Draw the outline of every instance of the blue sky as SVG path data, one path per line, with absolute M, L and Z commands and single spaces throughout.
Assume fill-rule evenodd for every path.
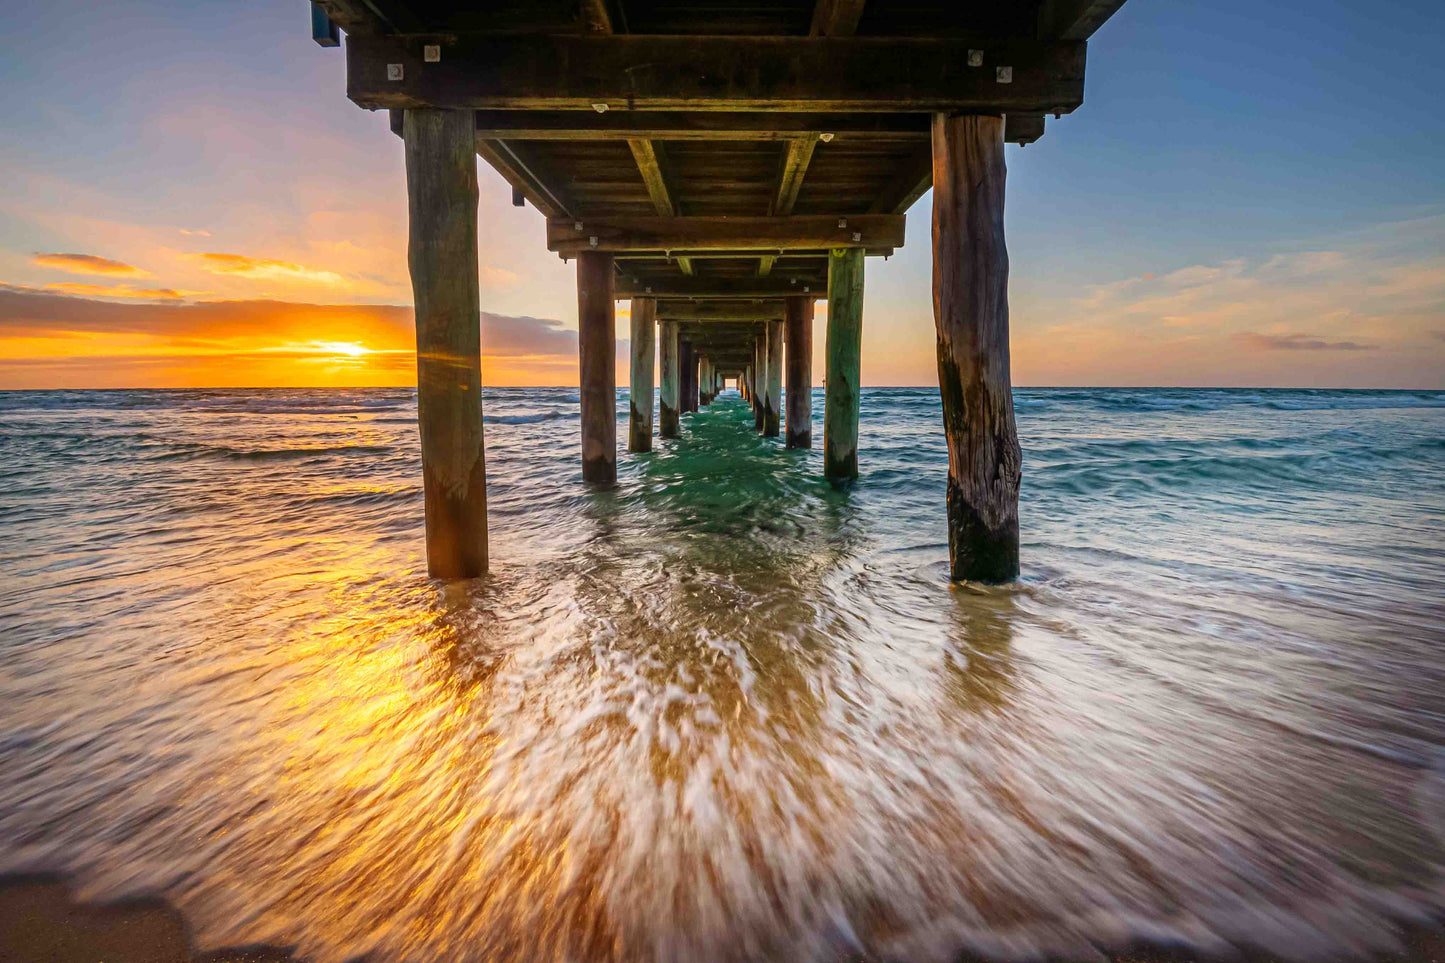
M 1445 134 L 1438 103 L 1445 86 L 1445 5 L 1435 2 L 1209 4 L 1130 0 L 1090 43 L 1086 104 L 1028 148 L 1010 147 L 1008 212 L 1015 380 L 1023 384 L 1271 384 L 1445 387 Z M 354 305 L 409 304 L 405 259 L 405 198 L 400 149 L 382 114 L 361 111 L 344 98 L 344 55 L 312 44 L 305 2 L 87 4 L 69 1 L 0 7 L 0 83 L 4 83 L 6 135 L 0 147 L 0 279 L 17 304 L 41 295 L 143 302 L 150 293 L 194 308 L 198 336 L 209 330 L 206 305 L 219 299 Z M 482 168 L 482 308 L 498 316 L 534 319 L 548 331 L 576 327 L 572 269 L 545 252 L 541 216 L 511 207 L 505 183 Z M 908 243 L 892 260 L 869 263 L 863 379 L 873 385 L 933 382 L 927 196 L 910 211 Z M 36 384 L 125 367 L 120 358 L 184 349 L 144 328 L 86 336 L 94 363 L 65 362 L 74 331 L 46 331 L 16 307 L 0 323 L 0 357 L 26 361 L 18 368 L 0 363 L 0 385 Z M 567 358 L 496 363 L 496 380 L 576 381 Z M 47 252 L 94 254 L 137 269 L 120 280 L 34 259 Z M 264 346 L 267 328 L 259 323 L 242 351 Z M 278 327 L 274 337 L 289 345 L 296 332 Z

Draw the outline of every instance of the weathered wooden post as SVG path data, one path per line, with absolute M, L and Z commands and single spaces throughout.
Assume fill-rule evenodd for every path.
M 712 398 L 712 367 L 710 359 L 706 356 L 702 356 L 699 363 L 700 371 L 700 403 L 705 406 L 710 405 Z
M 768 360 L 768 370 L 763 433 L 765 437 L 777 437 L 780 432 L 783 357 L 782 352 L 784 322 L 780 320 L 768 320 L 766 324 L 766 337 Z
M 616 478 L 616 424 L 614 258 L 610 253 L 588 251 L 578 254 L 577 267 L 579 310 L 579 339 L 582 469 L 584 481 L 610 485 Z
M 933 294 L 942 408 L 949 455 L 947 498 L 951 575 L 954 580 L 1007 581 L 1019 574 L 1018 492 L 1022 465 L 1011 392 L 1007 294 L 1008 262 L 1004 233 L 1005 167 L 1002 117 L 934 115 L 932 126 L 933 178 Z
M 480 364 L 480 305 L 478 273 L 476 143 L 474 115 L 469 111 L 407 110 L 402 120 L 409 205 L 409 266 L 414 294 L 418 381 L 418 417 L 422 453 L 428 574 L 438 578 L 469 578 L 484 574 L 489 567 Z
M 828 276 L 828 319 L 826 339 L 825 430 L 824 473 L 828 479 L 849 479 L 858 477 L 857 447 L 860 394 L 861 327 L 864 286 L 864 250 L 856 249 L 833 249 L 830 254 Z
M 739 381 L 739 392 L 743 401 L 750 401 L 749 384 L 751 377 L 751 366 L 747 365 L 744 369 L 743 373 Z
M 652 450 L 652 429 L 656 300 L 652 298 L 633 298 L 631 302 L 631 336 L 629 452 L 646 452 Z
M 766 425 L 766 389 L 768 373 L 767 340 L 765 331 L 754 336 L 753 351 L 754 362 L 753 405 L 755 430 L 763 432 Z
M 786 423 L 785 448 L 811 448 L 811 379 L 812 327 L 814 316 L 814 300 L 810 297 L 789 297 L 786 302 Z
M 679 345 L 680 375 L 679 381 L 681 392 L 679 412 L 686 413 L 696 410 L 693 401 L 695 392 L 694 385 L 696 373 L 696 363 L 691 342 L 685 339 L 680 339 Z
M 688 411 L 696 411 L 698 407 L 698 393 L 702 386 L 701 374 L 702 358 L 694 347 L 689 346 L 688 350 L 692 352 L 692 359 L 688 364 Z
M 659 403 L 659 436 L 665 438 L 677 438 L 679 433 L 680 395 L 680 370 L 678 325 L 677 321 L 662 321 L 661 325 L 659 353 L 659 361 L 661 369 L 661 387 Z

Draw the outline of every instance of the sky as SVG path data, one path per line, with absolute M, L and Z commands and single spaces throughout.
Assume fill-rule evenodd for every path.
M 1445 6 L 1437 0 L 1220 0 L 1206 4 L 1132 0 L 1091 39 L 1085 105 L 1027 148 L 1007 147 L 1012 372 L 1014 384 L 1445 388 L 1445 125 L 1438 103 L 1445 86 Z M 402 149 L 383 112 L 362 111 L 345 98 L 344 54 L 312 43 L 305 0 L 122 0 L 106 4 L 54 0 L 0 5 L 0 388 L 369 385 L 415 384 Z M 479 222 L 484 384 L 576 385 L 576 269 L 546 251 L 542 215 L 511 206 L 509 186 L 483 162 Z M 867 265 L 862 375 L 865 385 L 936 385 L 932 308 L 929 193 L 910 210 L 905 247 Z M 620 359 L 628 324 L 625 301 L 618 304 Z M 814 371 L 822 372 L 821 304 Z

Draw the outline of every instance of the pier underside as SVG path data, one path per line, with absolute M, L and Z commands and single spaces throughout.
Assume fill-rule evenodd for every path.
M 905 211 L 933 187 L 934 301 L 940 380 L 951 463 L 947 497 L 953 578 L 998 581 L 1018 575 L 1018 451 L 1009 384 L 1003 143 L 1029 144 L 1044 134 L 1045 116 L 1072 112 L 1083 100 L 1086 39 L 1124 0 L 1017 0 L 983 4 L 928 0 L 902 5 L 875 0 L 714 0 L 701 5 L 672 0 L 321 0 L 313 5 L 314 35 L 325 46 L 345 30 L 349 97 L 361 107 L 391 110 L 393 130 L 406 137 L 409 165 L 438 164 L 424 152 L 452 148 L 413 132 L 463 123 L 473 131 L 475 151 L 511 185 L 513 204 L 533 206 L 547 218 L 547 249 L 578 263 L 583 476 L 590 484 L 615 484 L 617 443 L 613 354 L 615 299 L 632 299 L 630 451 L 651 450 L 654 323 L 660 371 L 659 435 L 675 439 L 680 415 L 712 401 L 726 377 L 753 403 L 758 431 L 812 448 L 811 352 L 814 303 L 827 301 L 824 473 L 840 483 L 856 477 L 865 258 L 889 255 L 904 243 Z M 460 188 L 419 207 L 413 181 L 412 273 L 418 307 L 419 366 L 430 372 L 420 306 L 438 304 L 432 288 L 457 284 L 456 272 L 476 272 L 443 247 L 417 241 L 448 214 L 438 204 L 476 205 Z M 454 533 L 455 511 L 434 519 L 427 489 L 430 570 L 437 576 L 478 575 L 486 569 L 484 498 L 465 495 L 483 516 Z M 433 390 L 420 395 L 426 468 L 458 461 L 434 427 L 457 408 L 454 397 Z M 474 302 L 452 298 L 431 311 L 425 330 L 476 324 Z M 447 357 L 467 383 L 480 384 L 479 357 Z

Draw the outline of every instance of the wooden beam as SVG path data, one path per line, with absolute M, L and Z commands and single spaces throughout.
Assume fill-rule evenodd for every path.
M 657 215 L 668 217 L 677 216 L 680 212 L 674 204 L 664 171 L 665 160 L 651 140 L 643 138 L 630 138 L 627 142 L 635 160 Z
M 758 321 L 784 318 L 786 309 L 784 300 L 779 299 L 763 301 L 723 301 L 717 302 L 699 301 L 658 300 L 657 315 L 658 319 L 694 321 Z
M 925 144 L 915 149 L 898 168 L 894 176 L 870 206 L 870 212 L 896 214 L 904 212 L 932 186 L 932 148 Z
M 818 141 L 812 137 L 802 137 L 789 141 L 780 160 L 780 166 L 773 196 L 768 214 L 775 216 L 783 216 L 791 214 L 809 164 Z
M 738 36 L 570 36 L 548 35 L 389 36 L 369 35 L 348 38 L 348 97 L 366 108 L 434 106 L 461 109 L 526 109 L 585 110 L 599 104 L 639 110 L 738 111 L 874 111 L 1069 112 L 1083 102 L 1085 43 L 1023 39 L 742 37 Z M 423 46 L 439 45 L 441 61 L 425 63 Z M 970 49 L 984 53 L 981 66 L 968 66 Z
M 1026 145 L 1038 140 L 1043 136 L 1045 129 L 1045 115 L 1014 112 L 1005 116 L 1004 142 Z
M 505 141 L 477 139 L 476 152 L 494 168 L 516 190 L 520 190 L 524 197 L 547 217 L 560 217 L 568 215 L 575 207 L 571 199 L 557 185 L 557 178 L 548 176 L 531 157 L 525 146 Z
M 855 34 L 864 9 L 865 0 L 817 0 L 810 32 L 811 36 L 838 37 L 847 37 Z
M 318 3 L 314 0 L 310 3 L 313 40 L 321 47 L 335 47 L 340 45 L 340 34 L 338 25 L 331 20 L 325 9 Z
M 870 212 L 903 214 L 932 187 L 933 177 L 932 148 L 928 145 L 923 145 L 913 151 L 899 167 L 895 176 L 870 206 Z M 1005 141 L 1023 144 L 1031 143 L 1043 135 L 1045 120 L 1042 114 L 1015 114 L 1005 117 Z
M 585 111 L 477 110 L 478 137 L 489 139 L 550 140 L 623 140 L 641 138 L 657 141 L 788 141 L 803 135 L 829 135 L 837 142 L 910 139 L 924 141 L 929 140 L 929 115 L 914 113 L 839 114 L 819 113 L 696 112 L 612 110 L 602 113 L 589 109 Z
M 547 227 L 548 250 L 569 255 L 587 250 L 617 252 L 662 251 L 692 252 L 713 250 L 772 251 L 787 249 L 895 248 L 903 245 L 905 220 L 902 215 L 870 214 L 842 217 L 815 215 L 779 217 L 660 217 L 630 216 L 583 218 L 549 216 Z
M 791 214 L 818 140 L 810 136 L 789 140 L 779 160 L 779 169 L 768 213 L 773 216 L 785 216 Z M 760 260 L 758 276 L 766 276 L 771 272 L 776 255 L 765 255 Z
M 827 283 L 803 282 L 790 283 L 790 279 L 784 276 L 770 276 L 766 278 L 719 278 L 698 276 L 663 280 L 649 280 L 635 279 L 624 273 L 616 281 L 616 291 L 619 298 L 656 296 L 666 298 L 753 299 L 808 294 L 822 298 Z
M 1086 40 L 1115 12 L 1123 5 L 1124 0 L 1044 0 L 1039 9 L 1039 37 L 1047 39 Z

